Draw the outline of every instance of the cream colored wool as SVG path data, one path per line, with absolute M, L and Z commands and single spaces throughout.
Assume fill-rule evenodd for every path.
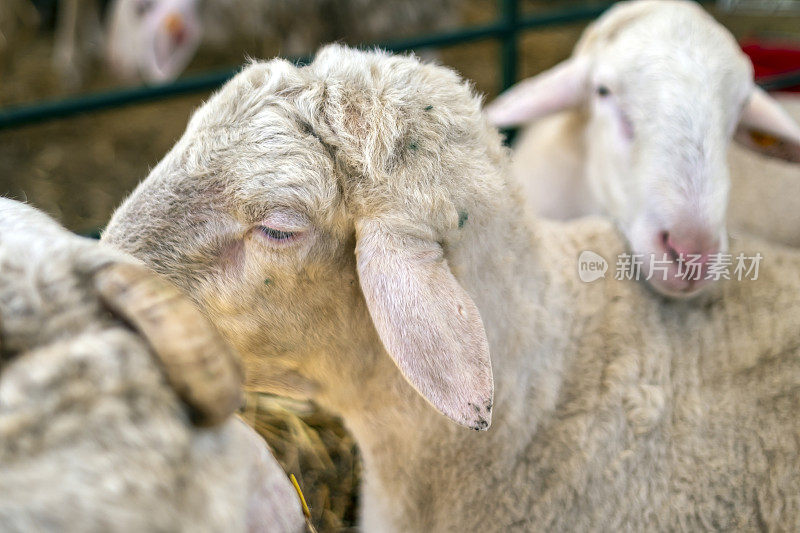
M 451 71 L 402 57 L 329 46 L 303 69 L 279 60 L 248 66 L 195 113 L 182 139 L 115 213 L 102 240 L 133 254 L 174 281 L 196 301 L 243 354 L 249 387 L 312 400 L 342 416 L 357 440 L 365 460 L 361 524 L 364 531 L 631 531 L 795 529 L 800 522 L 800 435 L 796 414 L 800 390 L 800 254 L 755 241 L 733 241 L 732 250 L 760 251 L 764 257 L 758 281 L 718 283 L 710 293 L 693 302 L 665 301 L 641 283 L 608 279 L 589 284 L 579 281 L 575 265 L 581 250 L 596 250 L 609 259 L 623 250 L 623 240 L 607 220 L 586 219 L 568 224 L 530 220 L 524 215 L 523 198 L 507 175 L 507 151 L 480 112 L 480 99 Z M 495 393 L 485 387 L 480 335 L 484 330 L 491 359 Z M 470 301 L 481 314 L 482 332 L 463 324 L 471 315 Z M 410 379 L 433 405 L 473 432 L 440 415 L 409 383 Z M 462 338 L 449 336 L 451 323 L 469 333 Z M 293 232 L 290 238 L 276 238 L 274 231 Z M 438 364 L 440 372 L 431 377 L 424 372 Z
M 303 531 L 303 518 L 292 486 L 267 449 L 263 440 L 240 420 L 232 419 L 217 427 L 205 429 L 192 426 L 174 391 L 168 386 L 145 340 L 104 308 L 92 285 L 92 272 L 100 265 L 131 260 L 92 241 L 74 236 L 32 207 L 0 198 L 0 531 L 55 531 Z

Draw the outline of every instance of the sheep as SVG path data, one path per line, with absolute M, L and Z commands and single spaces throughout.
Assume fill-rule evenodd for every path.
M 125 79 L 142 79 L 149 83 L 173 80 L 186 68 L 202 40 L 217 48 L 229 48 L 236 38 L 263 43 L 264 48 L 271 41 L 278 41 L 283 55 L 297 56 L 306 55 L 322 42 L 344 38 L 356 43 L 433 31 L 451 26 L 457 21 L 460 0 L 398 0 L 389 2 L 375 0 L 205 0 L 112 0 L 106 28 L 107 39 L 106 58 L 112 70 Z
M 757 281 L 724 281 L 698 300 L 669 300 L 654 296 L 643 284 L 615 277 L 584 284 L 575 273 L 580 251 L 623 252 L 623 242 L 610 222 L 600 217 L 565 223 L 528 218 L 499 134 L 482 115 L 479 97 L 454 71 L 409 57 L 332 45 L 323 48 L 309 66 L 299 67 L 280 59 L 250 64 L 194 113 L 182 138 L 113 214 L 100 242 L 134 255 L 189 295 L 237 349 L 245 367 L 245 388 L 311 400 L 342 417 L 361 449 L 364 465 L 360 523 L 364 531 L 576 531 L 605 530 L 792 529 L 800 520 L 799 428 L 795 411 L 800 399 L 800 254 L 757 241 L 733 240 L 731 250 L 763 255 Z
M 795 247 L 800 247 L 800 213 L 796 201 L 800 196 L 800 166 L 779 159 L 769 158 L 733 145 L 729 151 L 728 160 L 731 176 L 731 194 L 728 224 L 733 233 L 744 232 Z M 779 103 L 794 120 L 800 122 L 800 97 L 787 95 L 778 98 Z
M 263 440 L 242 421 L 228 417 L 239 404 L 241 375 L 237 361 L 225 343 L 186 298 L 137 263 L 90 240 L 71 235 L 43 213 L 15 201 L 0 198 L 0 472 L 0 521 L 3 531 L 196 531 L 301 531 L 304 523 L 293 487 L 270 454 Z M 160 359 L 161 370 L 152 358 L 151 348 Z
M 592 214 L 612 216 L 625 234 L 633 253 L 642 255 L 647 269 L 654 259 L 672 259 L 669 276 L 651 283 L 658 292 L 673 297 L 692 297 L 709 285 L 708 270 L 727 249 L 726 213 L 730 180 L 725 155 L 732 136 L 751 149 L 796 162 L 800 161 L 800 129 L 767 94 L 754 85 L 751 64 L 730 33 L 694 2 L 686 0 L 638 0 L 616 4 L 584 32 L 571 58 L 544 73 L 515 85 L 485 108 L 493 124 L 504 127 L 531 122 L 515 146 L 513 175 L 524 185 L 532 211 L 557 220 Z M 699 276 L 684 276 L 686 260 L 692 260 L 703 268 Z
M 108 66 L 120 78 L 126 80 L 142 79 L 151 83 L 169 81 L 177 77 L 186 67 L 193 57 L 201 41 L 202 31 L 198 0 L 116 0 L 110 4 L 105 30 L 107 38 L 105 55 Z

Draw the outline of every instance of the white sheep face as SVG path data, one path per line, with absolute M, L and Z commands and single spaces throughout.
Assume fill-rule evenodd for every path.
M 705 284 L 704 280 L 683 279 L 678 273 L 680 257 L 700 256 L 699 262 L 705 267 L 727 247 L 726 212 L 729 184 L 726 156 L 740 113 L 753 89 L 751 67 L 730 37 L 717 26 L 692 28 L 690 24 L 661 26 L 649 17 L 645 17 L 598 50 L 587 78 L 588 103 L 586 176 L 594 194 L 616 220 L 629 241 L 632 253 L 643 255 L 643 271 L 648 271 L 651 259 L 671 261 L 666 279 L 655 275 L 650 281 L 657 289 L 672 296 L 692 295 Z M 706 58 L 702 51 L 712 47 L 717 52 Z
M 191 60 L 200 42 L 202 32 L 197 0 L 115 0 L 110 7 L 107 28 L 106 58 L 109 65 L 121 78 L 131 80 L 142 80 L 155 83 L 169 81 L 177 77 Z
M 479 220 L 481 209 L 470 205 L 483 178 L 473 184 L 463 176 L 493 176 L 496 168 L 488 160 L 466 157 L 478 134 L 497 136 L 481 118 L 478 100 L 452 72 L 407 58 L 352 51 L 335 46 L 324 49 L 312 64 L 301 69 L 281 60 L 249 66 L 196 113 L 181 141 L 114 215 L 103 239 L 133 254 L 174 281 L 195 299 L 242 354 L 250 388 L 352 407 L 356 391 L 343 389 L 342 383 L 367 384 L 372 373 L 400 371 L 418 392 L 451 419 L 474 429 L 488 428 L 492 397 L 492 378 L 486 337 L 477 308 L 448 268 L 444 248 L 467 233 L 460 210 Z M 473 129 L 465 128 L 466 117 L 473 121 Z

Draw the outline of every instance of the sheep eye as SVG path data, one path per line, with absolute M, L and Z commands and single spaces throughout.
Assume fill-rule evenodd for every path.
M 268 227 L 264 226 L 259 226 L 259 230 L 269 239 L 274 241 L 283 242 L 287 241 L 296 236 L 296 232 L 291 232 L 283 231 Z
M 608 88 L 608 87 L 604 85 L 601 85 L 597 87 L 596 92 L 600 97 L 604 97 L 609 96 L 611 92 Z

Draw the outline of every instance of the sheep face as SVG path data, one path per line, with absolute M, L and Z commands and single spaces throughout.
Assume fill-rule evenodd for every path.
M 131 80 L 141 79 L 147 82 L 162 82 L 174 79 L 180 74 L 191 60 L 199 44 L 202 30 L 198 12 L 197 0 L 115 0 L 110 8 L 108 20 L 106 58 L 109 65 L 121 78 Z
M 800 129 L 752 80 L 752 67 L 730 34 L 694 2 L 645 0 L 619 3 L 586 30 L 570 59 L 533 79 L 525 80 L 500 97 L 486 109 L 490 118 L 496 125 L 507 126 L 571 108 L 585 116 L 585 176 L 597 204 L 617 221 L 635 254 L 641 254 L 647 272 L 653 259 L 668 267 L 666 276 L 654 276 L 650 283 L 661 293 L 677 297 L 693 296 L 704 286 L 709 265 L 719 260 L 727 245 L 726 213 L 730 180 L 726 163 L 727 149 L 732 138 L 768 155 L 800 161 Z
M 448 417 L 477 430 L 488 427 L 493 385 L 486 338 L 477 308 L 448 268 L 447 252 L 464 239 L 463 212 L 479 220 L 492 209 L 477 190 L 498 188 L 497 161 L 502 156 L 497 136 L 481 119 L 477 100 L 452 71 L 419 64 L 415 59 L 352 51 L 336 46 L 325 48 L 310 67 L 299 68 L 280 60 L 249 66 L 196 113 L 179 143 L 115 214 L 102 239 L 139 257 L 193 297 L 242 354 L 250 388 L 299 397 L 353 404 L 340 384 L 354 382 L 365 388 L 388 354 L 413 387 Z M 478 149 L 479 157 L 465 157 Z
M 593 56 L 586 73 L 587 113 L 586 173 L 592 192 L 625 233 L 633 253 L 643 255 L 644 271 L 650 271 L 650 261 L 670 261 L 666 276 L 653 276 L 651 283 L 658 291 L 674 296 L 691 296 L 704 286 L 706 269 L 727 249 L 726 212 L 730 179 L 726 163 L 727 149 L 753 86 L 751 66 L 728 33 L 697 7 L 691 6 L 683 20 L 660 24 L 657 11 L 630 23 L 616 35 L 605 35 L 602 47 L 587 37 L 577 48 Z M 692 260 L 701 267 L 686 279 L 679 274 L 685 260 Z

